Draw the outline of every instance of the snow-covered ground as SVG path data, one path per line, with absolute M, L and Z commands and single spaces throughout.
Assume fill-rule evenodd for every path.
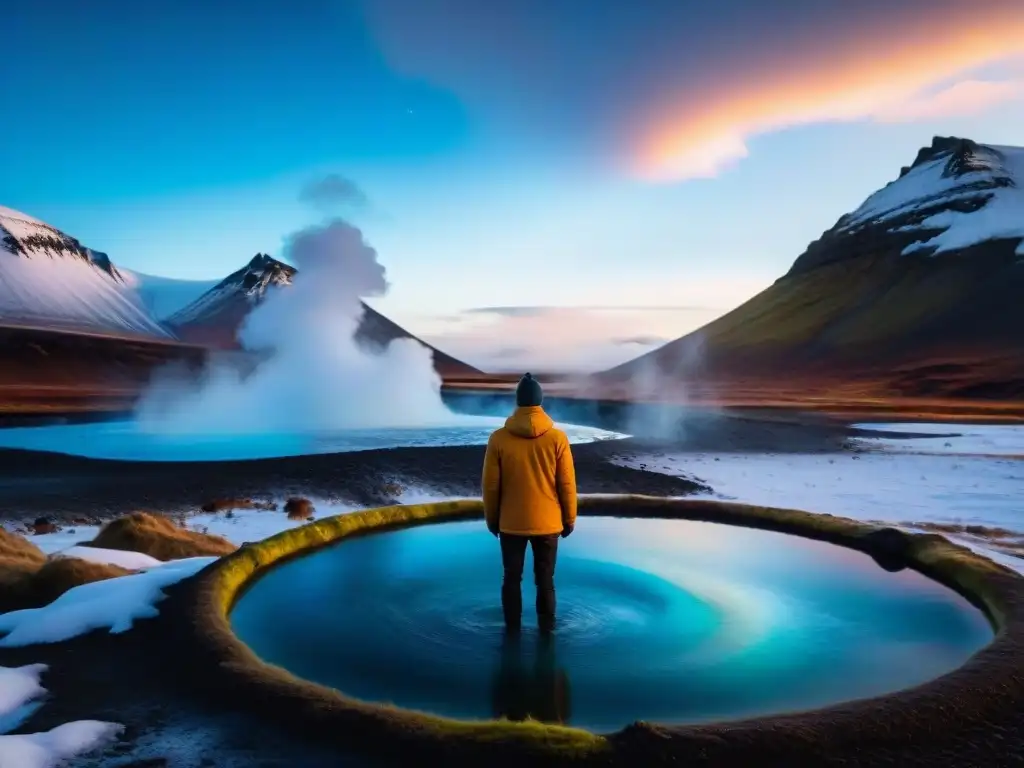
M 160 565 L 162 562 L 143 553 L 75 545 L 61 551 L 59 556 L 80 559 L 92 562 L 114 565 L 131 570 L 139 570 Z
M 83 585 L 68 591 L 46 606 L 0 614 L 0 647 L 15 647 L 35 644 L 60 642 L 96 629 L 105 629 L 115 634 L 129 630 L 137 619 L 152 618 L 158 615 L 157 603 L 164 597 L 162 589 L 194 574 L 218 558 L 212 557 L 197 557 L 171 561 L 133 574 Z
M 58 554 L 68 550 L 79 543 L 92 541 L 100 530 L 100 526 L 82 525 L 84 526 L 69 526 L 53 533 L 34 535 L 28 537 L 31 542 L 45 553 L 49 555 Z
M 34 536 L 30 540 L 50 555 L 81 557 L 96 562 L 112 563 L 140 571 L 130 575 L 84 585 L 71 590 L 45 607 L 0 614 L 0 648 L 62 641 L 95 629 L 106 629 L 112 633 L 128 631 L 136 619 L 156 617 L 164 588 L 196 573 L 217 558 L 213 557 L 190 558 L 162 563 L 144 554 L 79 546 L 80 542 L 89 541 L 98 529 L 83 525 L 73 536 L 64 531 Z M 223 536 L 236 544 L 262 539 L 307 522 L 290 520 L 283 511 L 257 510 L 235 510 L 230 513 L 205 513 L 188 517 L 187 524 L 190 529 Z M 404 489 L 398 499 L 400 503 L 411 504 L 449 500 L 456 497 L 435 494 L 427 489 L 411 487 Z M 314 501 L 318 518 L 357 511 L 360 507 L 334 502 Z M 0 713 L 4 710 L 4 691 L 0 689 Z
M 870 451 L 861 453 L 811 454 L 724 454 L 673 452 L 621 456 L 615 463 L 674 475 L 695 476 L 712 486 L 715 498 L 840 515 L 858 519 L 902 524 L 923 523 L 972 524 L 1018 532 L 1024 541 L 1024 462 L 1009 455 L 1024 455 L 1024 427 L 1007 426 L 917 425 L 864 425 L 860 427 L 910 432 L 965 433 L 961 438 L 923 438 L 907 440 L 864 438 L 855 442 Z M 953 537 L 1018 570 L 1024 570 L 1024 560 L 993 548 L 991 542 L 975 537 Z
M 191 530 L 221 536 L 238 545 L 261 540 L 285 530 L 306 524 L 303 520 L 291 520 L 283 510 L 285 498 L 275 499 L 279 510 L 236 509 L 229 512 L 199 513 L 195 514 L 182 510 L 171 515 L 184 517 L 186 526 Z M 56 532 L 29 536 L 29 540 L 46 554 L 81 558 L 96 562 L 109 563 L 131 569 L 147 568 L 160 563 L 144 554 L 84 546 L 80 544 L 93 540 L 99 532 L 100 526 L 82 525 L 67 527 Z M 430 489 L 404 485 L 399 481 L 395 481 L 402 489 L 396 500 L 402 504 L 418 504 L 450 500 L 459 498 L 436 493 Z M 316 519 L 358 511 L 363 508 L 354 504 L 333 500 L 312 499 Z
M 997 425 L 960 425 L 936 423 L 877 423 L 853 425 L 860 428 L 901 433 L 928 434 L 948 437 L 924 438 L 883 438 L 855 439 L 854 443 L 867 449 L 879 449 L 889 452 L 898 452 L 931 454 L 938 453 L 987 456 L 1011 456 L 1024 457 L 1024 427 Z
M 0 667 L 0 768 L 53 768 L 79 755 L 95 750 L 115 738 L 124 728 L 119 724 L 99 721 L 78 721 L 64 724 L 46 732 L 20 735 L 7 735 L 43 705 L 47 692 L 39 680 L 48 668 L 46 664 L 34 664 L 16 668 Z

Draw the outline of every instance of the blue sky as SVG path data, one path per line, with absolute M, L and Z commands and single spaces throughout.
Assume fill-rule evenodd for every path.
M 300 199 L 303 186 L 334 173 L 356 184 L 367 203 L 335 209 L 361 227 L 387 268 L 392 291 L 374 306 L 454 354 L 488 367 L 597 367 L 616 363 L 694 328 L 746 299 L 784 273 L 807 244 L 897 173 L 934 134 L 967 136 L 991 143 L 1024 144 L 1024 10 L 1017 1 L 979 0 L 967 13 L 953 0 L 841 3 L 830 0 L 785 0 L 767 12 L 760 1 L 620 3 L 608 0 L 479 4 L 470 0 L 364 0 L 360 2 L 28 2 L 5 12 L 5 59 L 0 88 L 5 117 L 0 153 L 0 203 L 42 218 L 137 271 L 183 278 L 221 278 L 260 251 L 278 253 L 285 235 L 322 219 L 327 211 Z

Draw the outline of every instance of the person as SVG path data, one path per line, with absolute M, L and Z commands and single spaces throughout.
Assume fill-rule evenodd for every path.
M 541 385 L 527 372 L 519 382 L 516 391 L 516 411 L 490 437 L 486 448 L 482 477 L 482 490 L 487 528 L 499 539 L 504 573 L 501 594 L 502 609 L 507 632 L 516 633 L 520 630 L 522 613 L 522 577 L 527 546 L 531 547 L 533 555 L 538 627 L 544 634 L 554 630 L 556 606 L 554 576 L 559 537 L 568 537 L 574 530 L 577 508 L 575 471 L 570 446 L 565 433 L 557 428 L 542 407 L 543 393 Z

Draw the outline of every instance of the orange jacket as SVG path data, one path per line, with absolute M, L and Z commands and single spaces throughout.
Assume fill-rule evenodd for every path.
M 575 524 L 577 508 L 575 472 L 569 442 L 564 432 L 554 427 L 553 421 L 539 406 L 517 408 L 513 415 L 506 420 L 504 427 L 493 432 L 487 444 L 482 477 L 482 492 L 488 528 L 509 534 L 531 536 L 561 533 L 565 526 Z

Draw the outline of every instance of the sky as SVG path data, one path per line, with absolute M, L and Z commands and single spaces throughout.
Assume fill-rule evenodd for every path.
M 1018 0 L 750 0 L 621 2 L 617 0 L 358 0 L 83 2 L 20 3 L 4 12 L 5 57 L 0 66 L 0 203 L 45 220 L 135 271 L 185 279 L 220 279 L 261 251 L 279 254 L 289 233 L 339 215 L 360 228 L 387 269 L 390 291 L 371 305 L 445 351 L 489 369 L 594 370 L 616 364 L 688 332 L 741 303 L 781 276 L 811 241 L 896 175 L 934 135 L 964 135 L 986 143 L 1024 145 L 1024 5 Z

